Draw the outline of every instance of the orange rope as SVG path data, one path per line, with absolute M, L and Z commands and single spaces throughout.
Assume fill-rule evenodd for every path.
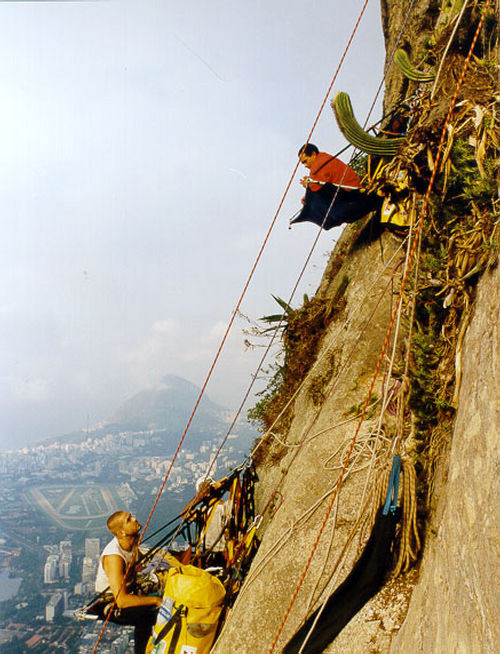
M 228 336 L 262 255 L 289 191 L 300 163 L 297 161 L 291 175 L 280 202 L 256 258 L 230 320 L 196 401 L 171 462 L 156 497 L 152 508 L 143 528 L 138 543 L 134 548 L 138 549 L 151 520 L 177 457 L 194 417 Z M 331 81 L 307 138 L 308 143 L 315 129 L 346 56 L 367 6 L 369 0 L 365 0 L 363 6 L 340 61 Z M 101 640 L 111 613 L 116 603 L 116 599 L 110 610 L 95 644 L 92 654 L 96 653 L 98 645 Z M 130 570 L 130 564 L 125 574 Z
M 226 443 L 229 436 L 248 398 L 259 373 L 270 351 L 276 337 L 283 322 L 283 318 L 276 327 L 259 363 L 256 370 L 252 376 L 251 382 L 238 408 L 231 424 L 214 457 L 206 474 L 208 478 L 221 451 Z M 322 225 L 319 227 L 307 257 L 287 302 L 290 306 L 295 295 L 296 291 L 319 240 L 323 227 L 336 199 L 339 190 L 337 190 L 329 207 Z M 412 0 L 399 34 L 394 45 L 393 51 L 387 63 L 383 77 L 369 111 L 365 123 L 367 123 L 375 104 L 387 74 L 405 27 L 407 23 L 416 0 Z M 271 493 L 267 502 L 261 513 L 263 516 L 283 482 L 284 475 L 278 484 Z M 315 423 L 321 412 L 321 407 L 317 413 L 312 423 L 302 439 L 304 442 Z M 354 30 L 356 30 L 366 7 L 366 2 L 359 16 Z M 370 317 L 367 323 L 358 337 L 356 341 L 356 345 L 371 319 Z M 342 369 L 337 375 L 337 383 L 346 365 L 347 361 Z M 299 452 L 297 449 L 289 465 L 291 465 Z M 328 97 L 333 85 L 333 80 L 327 92 Z M 342 176 L 341 184 L 348 170 L 345 169 Z M 348 48 L 354 34 L 353 31 L 347 47 Z M 354 346 L 348 358 L 354 353 L 355 348 Z M 307 140 L 309 140 L 313 130 L 312 129 Z M 335 387 L 335 384 L 329 393 L 329 396 Z M 333 79 L 335 80 L 338 70 L 337 70 Z M 252 451 L 250 458 L 254 455 Z M 324 101 L 321 110 L 325 103 Z M 383 298 L 381 297 L 378 302 Z
M 300 162 L 297 162 L 287 185 L 284 193 L 251 270 L 224 334 L 220 344 L 199 394 L 189 419 L 180 440 L 150 513 L 143 529 L 143 534 L 145 533 L 165 486 L 182 445 L 202 398 L 219 357 L 241 305 L 244 297 L 252 279 L 256 269 L 285 200 Z M 369 0 L 365 0 L 363 8 L 335 73 L 317 115 L 312 128 L 308 136 L 309 139 L 314 130 L 328 98 L 329 94 L 338 74 L 367 5 Z
M 327 399 L 331 396 L 343 374 L 350 362 L 356 350 L 363 335 L 369 326 L 382 300 L 390 287 L 397 270 L 400 266 L 402 262 L 398 262 L 394 268 L 390 278 L 382 290 L 371 312 L 355 340 L 341 368 L 336 375 L 335 381 L 325 398 L 322 405 L 316 412 L 309 426 L 305 431 L 303 436 L 288 465 L 289 470 L 300 452 L 302 447 L 321 414 L 324 405 Z M 271 492 L 265 505 L 261 512 L 264 515 L 284 482 L 285 474 L 283 474 L 280 480 Z
M 371 382 L 370 387 L 364 402 L 361 415 L 344 462 L 341 472 L 337 481 L 324 518 L 303 572 L 298 583 L 270 649 L 269 654 L 273 653 L 278 640 L 282 632 L 308 571 L 336 499 L 367 409 L 376 380 L 380 368 L 387 349 L 399 306 L 402 300 L 411 265 L 422 228 L 430 197 L 441 159 L 448 126 L 453 111 L 470 62 L 471 57 L 489 7 L 490 0 L 486 0 L 483 10 L 459 79 L 443 126 L 434 165 L 426 192 L 417 224 L 416 235 L 410 254 L 407 268 L 403 277 L 399 294 L 386 334 L 382 349 Z
M 283 318 L 276 327 L 252 378 L 251 382 L 239 406 L 231 425 L 213 458 L 206 476 L 209 476 L 221 451 L 225 444 L 249 396 L 253 386 L 283 322 Z M 322 103 L 312 127 L 307 137 L 306 143 L 308 143 L 313 133 L 339 72 L 367 6 L 369 0 L 365 0 L 364 4 L 362 8 L 347 44 L 331 82 L 326 92 Z M 289 297 L 287 304 L 291 304 L 300 282 L 311 259 L 321 234 L 323 225 L 321 225 L 318 230 L 312 245 Z M 338 188 L 322 223 L 325 223 L 332 208 L 338 193 Z M 295 167 L 286 192 L 287 192 L 298 168 L 299 161 Z M 340 186 L 347 172 L 347 167 L 343 173 Z M 273 499 L 271 495 L 269 502 Z
M 232 315 L 210 368 L 178 445 L 150 513 L 143 529 L 143 533 L 146 531 L 174 464 L 201 400 L 230 331 L 242 303 L 244 297 L 252 279 L 256 269 L 285 200 L 300 162 L 297 162 L 285 190 L 267 233 L 262 244 Z M 326 93 L 308 137 L 309 139 L 315 128 L 325 105 L 332 87 L 337 77 L 360 21 L 369 0 L 365 0 L 364 6 L 351 36 L 329 87 Z

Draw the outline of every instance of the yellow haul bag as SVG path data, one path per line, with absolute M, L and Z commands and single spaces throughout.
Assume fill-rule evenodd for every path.
M 173 557 L 168 556 L 168 562 L 173 566 L 166 574 L 162 605 L 159 610 L 156 626 L 146 648 L 146 654 L 208 654 L 213 643 L 225 596 L 225 588 L 219 580 L 206 571 L 191 565 L 182 565 Z
M 407 195 L 394 200 L 389 197 L 385 197 L 382 205 L 381 212 L 380 222 L 388 226 L 397 229 L 408 229 L 411 224 L 410 197 Z M 408 176 L 406 172 L 400 171 L 397 176 L 397 189 L 400 193 L 408 190 Z

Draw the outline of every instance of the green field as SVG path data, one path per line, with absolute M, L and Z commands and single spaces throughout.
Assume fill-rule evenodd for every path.
M 62 485 L 32 487 L 24 492 L 27 501 L 38 508 L 54 523 L 58 526 L 71 531 L 80 530 L 85 531 L 104 527 L 107 517 L 113 512 L 122 508 L 123 504 L 114 486 L 92 484 L 88 485 L 66 486 Z

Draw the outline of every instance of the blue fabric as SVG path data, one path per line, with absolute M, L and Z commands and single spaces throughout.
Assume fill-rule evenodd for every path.
M 307 188 L 303 208 L 299 215 L 292 220 L 290 224 L 302 222 L 311 222 L 328 230 L 341 224 L 354 222 L 375 208 L 375 203 L 379 203 L 379 198 L 374 198 L 357 190 L 347 190 L 331 184 L 325 184 L 320 190 L 314 192 Z
M 385 503 L 383 509 L 383 515 L 388 515 L 389 511 L 394 514 L 397 508 L 398 495 L 399 489 L 399 483 L 401 467 L 401 455 L 394 455 L 393 462 L 388 485 L 388 489 Z

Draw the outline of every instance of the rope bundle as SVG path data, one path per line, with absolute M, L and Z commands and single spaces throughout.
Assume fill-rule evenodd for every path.
M 413 463 L 404 457 L 401 462 L 401 470 L 400 505 L 401 509 L 400 528 L 397 533 L 394 548 L 395 557 L 396 561 L 393 572 L 394 577 L 408 570 L 412 563 L 417 560 L 418 553 L 421 547 L 421 543 L 418 531 L 417 518 L 416 473 Z M 372 526 L 379 508 L 384 505 L 388 487 L 391 467 L 387 467 L 379 472 L 373 487 L 371 501 L 371 510 L 363 530 L 365 534 Z

